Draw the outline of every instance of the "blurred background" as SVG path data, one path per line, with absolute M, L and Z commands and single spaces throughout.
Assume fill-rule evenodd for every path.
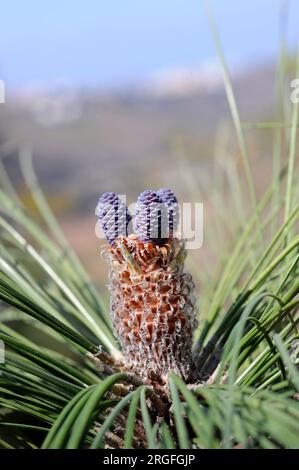
M 147 188 L 172 187 L 182 202 L 203 201 L 205 210 L 204 246 L 189 262 L 200 262 L 208 276 L 219 257 L 219 241 L 228 238 L 233 219 L 228 225 L 225 214 L 237 203 L 226 195 L 232 173 L 241 173 L 241 161 L 225 93 L 221 69 L 202 2 L 195 0 L 108 1 L 88 0 L 84 2 L 63 1 L 11 0 L 1 3 L 0 58 L 0 79 L 4 81 L 6 89 L 6 104 L 0 104 L 0 128 L 1 156 L 8 174 L 17 185 L 21 196 L 34 213 L 34 207 L 20 173 L 18 158 L 24 148 L 31 148 L 35 168 L 42 187 L 70 242 L 97 283 L 105 279 L 104 264 L 97 255 L 101 242 L 95 236 L 95 208 L 98 196 L 106 190 L 128 195 L 128 202 L 134 202 L 141 191 Z M 262 191 L 272 174 L 273 128 L 251 124 L 276 120 L 279 112 L 276 107 L 278 64 L 287 53 L 289 80 L 286 87 L 287 95 L 293 75 L 292 57 L 298 41 L 299 1 L 253 0 L 249 2 L 223 1 L 211 2 L 240 112 L 258 193 Z

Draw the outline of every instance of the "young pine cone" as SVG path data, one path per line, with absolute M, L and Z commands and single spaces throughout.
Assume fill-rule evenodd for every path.
M 147 240 L 142 242 L 138 227 L 135 226 L 137 234 L 117 237 L 113 242 L 105 246 L 104 253 L 109 265 L 109 275 L 110 307 L 115 333 L 122 346 L 127 366 L 146 381 L 151 384 L 164 385 L 169 372 L 173 371 L 188 381 L 193 376 L 191 351 L 192 345 L 192 335 L 197 323 L 194 312 L 193 290 L 194 286 L 191 275 L 183 272 L 186 253 L 183 241 L 172 237 L 165 239 L 151 239 L 147 232 Z M 152 211 L 153 198 L 147 193 L 146 197 L 150 202 Z M 163 223 L 160 216 L 163 211 L 158 211 L 160 220 L 153 223 Z M 140 217 L 141 209 L 137 206 L 137 217 Z M 173 227 L 173 210 L 171 214 L 171 230 Z M 144 231 L 141 221 L 137 219 L 140 227 Z

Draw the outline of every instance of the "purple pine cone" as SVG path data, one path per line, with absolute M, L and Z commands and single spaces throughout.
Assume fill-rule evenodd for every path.
M 146 242 L 151 241 L 155 243 L 159 243 L 161 238 L 161 220 L 162 200 L 155 191 L 150 190 L 146 190 L 140 194 L 137 200 L 135 211 L 135 230 L 136 234 L 141 241 Z
M 115 239 L 122 235 L 127 236 L 128 225 L 131 219 L 129 212 L 126 205 L 119 197 L 116 193 L 112 192 L 105 192 L 99 199 L 96 211 L 103 231 L 109 244 L 114 246 Z
M 168 225 L 169 232 L 169 236 L 173 236 L 173 233 L 177 230 L 179 219 L 179 208 L 177 199 L 174 193 L 171 189 L 161 188 L 157 193 L 160 197 L 162 201 L 165 205 L 167 214 L 166 215 L 168 223 L 166 222 L 164 223 Z

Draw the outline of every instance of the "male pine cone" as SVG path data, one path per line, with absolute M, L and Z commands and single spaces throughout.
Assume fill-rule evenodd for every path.
M 127 367 L 136 373 L 148 383 L 158 386 L 162 386 L 166 383 L 168 374 L 173 371 L 187 381 L 194 379 L 192 371 L 192 336 L 197 324 L 194 311 L 194 304 L 193 293 L 194 286 L 191 275 L 184 272 L 184 264 L 186 253 L 183 241 L 176 238 L 169 238 L 161 243 L 140 240 L 137 234 L 116 237 L 113 244 L 105 245 L 104 254 L 109 264 L 109 275 L 110 307 L 115 333 L 122 346 Z
M 183 266 L 186 253 L 182 242 L 173 238 L 162 246 L 155 245 L 151 242 L 147 243 L 140 242 L 135 234 L 117 239 L 115 246 L 107 246 L 106 251 L 109 267 L 110 308 L 116 335 L 121 343 L 127 364 L 130 368 L 149 383 L 159 383 L 163 385 L 169 372 L 173 371 L 188 380 L 192 373 L 192 335 L 196 325 L 192 292 L 194 285 L 190 274 L 183 273 Z

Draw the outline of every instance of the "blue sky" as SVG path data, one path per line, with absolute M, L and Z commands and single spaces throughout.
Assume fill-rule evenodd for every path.
M 214 47 L 201 0 L 87 0 L 83 1 L 65 0 L 27 0 L 23 2 L 16 0 L 6 0 L 1 4 L 0 55 L 0 77 L 6 81 L 8 87 L 16 89 L 36 84 L 50 85 L 62 81 L 81 86 L 117 86 L 142 80 L 159 70 L 180 67 L 196 67 L 216 59 Z M 253 0 L 241 2 L 234 0 L 214 0 L 212 3 L 227 59 L 247 63 L 274 58 L 278 49 L 280 0 Z M 299 0 L 290 0 L 289 41 L 293 46 L 298 39 L 299 23 Z

